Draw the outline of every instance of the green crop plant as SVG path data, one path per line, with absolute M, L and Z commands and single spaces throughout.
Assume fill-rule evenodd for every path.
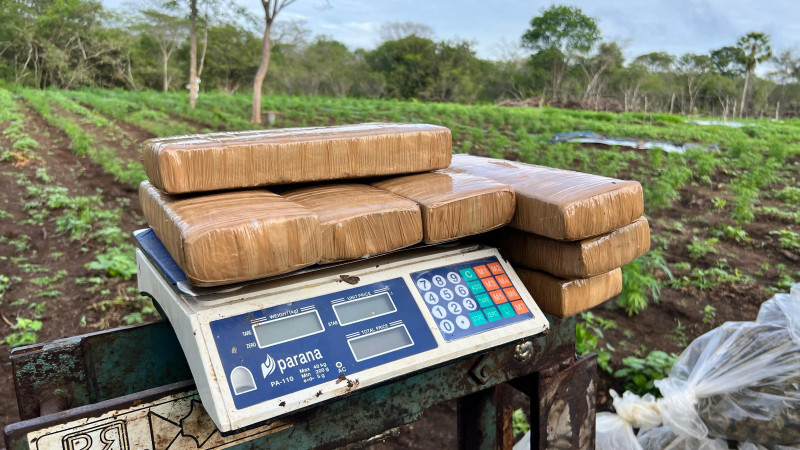
M 37 332 L 41 330 L 43 324 L 42 321 L 18 317 L 16 320 L 16 324 L 11 327 L 15 331 L 8 335 L 2 341 L 12 349 L 21 346 L 33 344 L 37 342 Z
M 788 205 L 793 206 L 800 206 L 800 188 L 793 186 L 787 186 L 782 189 L 776 193 L 775 197 L 779 198 L 781 200 Z
M 713 231 L 714 236 L 718 238 L 724 239 L 741 243 L 750 242 L 751 240 L 746 231 L 739 226 L 721 225 L 716 228 Z
M 719 238 L 714 238 L 700 239 L 695 236 L 689 244 L 686 245 L 690 256 L 694 259 L 698 259 L 710 254 L 717 254 L 717 246 L 719 242 Z
M 669 373 L 678 355 L 656 350 L 650 352 L 645 358 L 627 357 L 622 360 L 622 364 L 624 368 L 618 370 L 614 373 L 614 377 L 622 379 L 625 389 L 641 396 L 647 394 L 651 394 L 657 397 L 661 396 L 660 392 L 655 386 L 654 381 L 664 379 Z
M 617 304 L 624 309 L 629 316 L 638 314 L 648 306 L 648 295 L 657 303 L 661 290 L 661 284 L 654 273 L 658 270 L 663 272 L 672 280 L 672 276 L 661 249 L 654 249 L 622 268 L 623 283 L 622 291 L 617 298 Z
M 799 234 L 788 229 L 782 230 L 773 230 L 768 233 L 773 236 L 777 236 L 778 241 L 781 248 L 788 250 L 795 251 L 800 250 L 800 234 Z
M 512 432 L 515 437 L 526 433 L 530 430 L 530 425 L 527 420 L 526 416 L 523 410 L 520 408 L 513 411 L 512 416 Z
M 711 305 L 706 305 L 703 310 L 703 314 L 702 321 L 705 324 L 712 324 L 716 316 L 716 308 Z

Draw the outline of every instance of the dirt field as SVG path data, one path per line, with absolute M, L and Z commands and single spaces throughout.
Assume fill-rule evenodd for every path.
M 119 182 L 88 156 L 76 156 L 70 136 L 44 119 L 27 100 L 17 98 L 28 135 L 37 142 L 40 158 L 23 161 L 0 161 L 0 255 L 0 274 L 12 280 L 5 291 L 0 290 L 3 337 L 18 331 L 16 318 L 33 318 L 43 323 L 35 335 L 39 343 L 136 322 L 158 320 L 158 316 L 135 291 L 135 277 L 126 280 L 87 266 L 105 246 L 99 237 L 73 238 L 62 226 L 57 212 L 52 212 L 39 223 L 20 223 L 38 209 L 47 209 L 46 200 L 37 204 L 32 192 L 48 186 L 63 186 L 71 198 L 99 196 L 99 209 L 119 212 L 118 229 L 126 235 L 145 226 L 134 186 Z M 800 268 L 798 252 L 784 249 L 770 232 L 793 224 L 757 214 L 754 220 L 741 226 L 749 238 L 744 242 L 719 238 L 714 251 L 698 257 L 690 255 L 686 245 L 700 228 L 735 224 L 728 210 L 716 207 L 722 198 L 732 202 L 732 193 L 722 186 L 732 183 L 734 175 L 716 170 L 709 184 L 687 184 L 679 189 L 679 198 L 668 208 L 647 215 L 675 279 L 692 275 L 674 264 L 691 260 L 692 267 L 721 267 L 730 274 L 736 269 L 749 276 L 703 290 L 691 282 L 678 287 L 663 270 L 655 275 L 663 284 L 659 301 L 631 318 L 611 301 L 593 311 L 596 316 L 615 321 L 617 326 L 604 331 L 600 344 L 612 343 L 611 365 L 620 368 L 623 358 L 633 355 L 642 356 L 652 349 L 679 353 L 689 341 L 728 320 L 754 320 L 760 304 L 772 295 L 764 288 L 776 285 L 784 274 L 793 274 Z M 399 436 L 376 448 L 453 448 L 455 440 L 455 405 L 447 404 L 430 410 L 421 421 L 402 428 Z M 95 140 L 96 147 L 112 147 L 122 159 L 138 160 L 138 143 L 154 134 L 136 125 L 97 113 L 114 123 L 113 131 L 97 126 L 73 112 L 56 109 L 57 114 L 70 119 Z M 8 345 L 0 345 L 0 361 L 4 362 L 0 391 L 0 426 L 16 421 L 16 402 L 11 381 Z M 607 388 L 623 391 L 621 381 L 601 370 L 600 406 L 607 409 Z M 220 127 L 172 114 L 169 119 L 195 131 Z M 12 141 L 0 134 L 0 148 L 11 148 Z M 778 201 L 765 196 L 760 205 L 780 205 Z M 636 178 L 636 164 L 621 174 Z M 787 160 L 787 166 L 796 167 L 800 160 L 794 157 Z M 716 311 L 709 320 L 708 305 Z M 319 117 L 325 124 L 337 120 Z M 515 400 L 521 407 L 524 402 L 521 397 Z M 725 259 L 727 266 L 720 266 L 720 259 Z

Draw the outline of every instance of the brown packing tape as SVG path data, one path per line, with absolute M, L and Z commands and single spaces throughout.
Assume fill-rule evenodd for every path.
M 543 312 L 560 317 L 568 317 L 588 310 L 604 302 L 620 293 L 622 289 L 622 276 L 621 269 L 617 268 L 609 272 L 586 279 L 574 279 L 570 280 L 557 278 L 545 273 L 515 267 L 515 271 L 537 304 Z
M 604 234 L 629 224 L 643 214 L 643 199 L 641 185 L 635 181 L 626 181 L 594 175 L 496 159 L 457 154 L 453 158 L 450 170 L 463 172 L 488 178 L 511 185 L 515 191 L 517 204 L 516 213 L 509 225 L 520 230 L 560 240 L 577 240 Z
M 186 274 L 191 283 L 200 286 L 212 286 L 250 280 L 289 272 L 316 263 L 319 259 L 321 245 L 319 221 L 315 214 L 302 206 L 263 189 L 185 197 L 175 197 L 165 194 L 145 180 L 140 186 L 139 195 L 145 217 L 172 257 Z
M 142 157 L 146 173 L 154 186 L 173 194 L 282 184 L 421 172 L 448 167 L 451 159 L 451 131 L 444 127 L 422 124 L 368 124 L 325 127 L 262 130 L 205 134 L 153 139 L 144 142 Z
M 414 202 L 368 185 L 354 184 L 338 184 L 312 187 L 289 191 L 282 193 L 283 197 L 304 206 L 319 216 L 322 238 L 321 263 L 327 263 L 360 258 L 388 252 L 415 244 L 422 240 L 422 222 L 419 206 Z
M 451 173 L 447 170 L 400 177 L 373 183 L 375 187 L 383 189 L 418 203 L 422 211 L 424 242 L 431 244 L 482 233 L 506 225 L 512 218 L 515 206 L 514 191 L 510 186 L 481 177 L 460 173 Z
M 512 263 L 531 269 L 543 271 L 561 278 L 587 278 L 608 272 L 617 267 L 622 267 L 648 251 L 650 247 L 650 231 L 647 218 L 641 217 L 632 223 L 614 231 L 600 236 L 579 241 L 560 241 L 508 228 L 504 228 L 493 233 L 488 239 Z

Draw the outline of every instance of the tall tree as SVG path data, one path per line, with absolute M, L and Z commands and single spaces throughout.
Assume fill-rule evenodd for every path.
M 652 73 L 663 72 L 668 72 L 672 70 L 675 62 L 675 56 L 672 55 L 666 52 L 652 52 L 638 56 L 634 59 L 632 64 L 639 66 Z
M 743 113 L 750 74 L 754 71 L 757 65 L 769 59 L 772 55 L 772 51 L 769 42 L 769 36 L 761 32 L 752 32 L 738 39 L 737 46 L 743 51 L 743 58 L 742 62 L 745 67 L 745 79 L 739 111 L 739 117 L 741 118 Z
M 741 48 L 734 46 L 726 46 L 710 52 L 711 61 L 717 73 L 730 78 L 737 78 L 744 75 L 745 69 L 743 65 L 744 57 L 744 53 Z
M 199 85 L 197 66 L 197 20 L 198 10 L 197 6 L 198 0 L 190 0 L 190 66 L 189 89 L 189 98 L 190 108 L 195 108 Z
M 688 109 L 683 110 L 687 114 L 692 114 L 696 104 L 697 96 L 707 80 L 711 66 L 710 58 L 708 55 L 690 54 L 685 54 L 678 59 L 676 66 L 678 73 L 685 83 L 686 93 L 689 98 Z
M 553 54 L 552 79 L 553 99 L 558 100 L 559 87 L 567 70 L 578 56 L 588 53 L 600 38 L 600 33 L 596 19 L 585 15 L 578 7 L 559 5 L 553 5 L 541 11 L 541 15 L 531 18 L 530 27 L 522 36 L 522 43 L 524 47 L 538 53 L 548 52 Z
M 271 38 L 271 33 L 274 22 L 277 16 L 283 9 L 297 0 L 261 0 L 262 5 L 265 12 L 265 27 L 262 42 L 261 62 L 254 78 L 253 89 L 253 98 L 251 119 L 251 123 L 256 124 L 261 124 L 261 101 L 263 82 L 266 76 L 269 66 L 272 47 Z
M 387 22 L 381 25 L 379 34 L 382 42 L 398 40 L 411 36 L 415 36 L 424 38 L 433 39 L 435 35 L 434 30 L 429 26 L 424 24 L 409 21 L 405 22 Z
M 148 8 L 139 11 L 133 29 L 141 33 L 145 33 L 157 43 L 160 52 L 163 78 L 162 81 L 162 91 L 167 92 L 169 88 L 171 76 L 169 70 L 169 62 L 172 55 L 180 46 L 185 38 L 185 20 L 170 14 L 163 8 Z

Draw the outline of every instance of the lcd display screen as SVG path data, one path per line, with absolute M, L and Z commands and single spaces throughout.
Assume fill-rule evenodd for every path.
M 405 326 L 398 326 L 364 336 L 351 339 L 348 342 L 356 361 L 361 361 L 388 353 L 407 347 L 412 346 L 414 343 Z
M 345 325 L 395 312 L 397 310 L 388 292 L 379 294 L 348 302 L 344 303 L 336 304 L 333 307 L 339 320 L 340 325 Z
M 259 348 L 263 348 L 318 333 L 324 331 L 324 327 L 316 310 L 304 313 L 253 325 L 253 332 L 256 338 Z

